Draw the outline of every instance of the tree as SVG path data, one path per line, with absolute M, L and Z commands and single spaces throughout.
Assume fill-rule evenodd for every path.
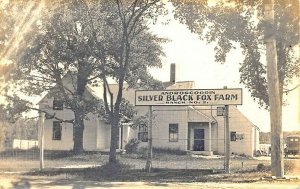
M 153 66 L 160 66 L 161 64 L 160 56 L 163 55 L 160 45 L 164 40 L 158 38 L 154 35 L 149 33 L 149 27 L 147 26 L 147 22 L 152 21 L 164 11 L 162 2 L 161 4 L 159 0 L 136 0 L 128 1 L 116 0 L 110 3 L 109 9 L 112 14 L 109 16 L 111 29 L 113 38 L 117 38 L 118 46 L 113 48 L 110 48 L 112 53 L 111 55 L 114 59 L 114 65 L 107 63 L 106 60 L 102 60 L 103 65 L 113 69 L 113 72 L 109 76 L 114 77 L 118 85 L 117 93 L 115 97 L 111 90 L 106 78 L 108 75 L 103 74 L 101 78 L 103 82 L 104 91 L 103 98 L 104 96 L 105 109 L 108 114 L 111 125 L 111 140 L 110 147 L 109 162 L 113 163 L 117 162 L 116 155 L 117 141 L 119 123 L 119 119 L 120 106 L 123 94 L 124 86 L 124 82 L 128 83 L 130 87 L 136 87 L 143 86 L 143 88 L 157 88 L 162 87 L 161 82 L 155 81 L 146 68 Z
M 88 83 L 94 81 L 97 74 L 98 58 L 94 58 L 93 41 L 86 38 L 91 38 L 92 33 L 87 18 L 82 10 L 82 6 L 77 7 L 74 2 L 69 4 L 64 4 L 68 7 L 63 6 L 55 7 L 44 14 L 39 22 L 34 25 L 34 30 L 24 37 L 27 42 L 27 46 L 25 46 L 17 57 L 17 66 L 14 75 L 15 84 L 20 88 L 17 89 L 28 95 L 38 95 L 46 91 L 50 92 L 48 97 L 54 97 L 64 101 L 65 107 L 71 109 L 74 114 L 74 119 L 70 120 L 61 120 L 61 118 L 53 117 L 62 121 L 73 123 L 74 127 L 74 145 L 73 149 L 74 153 L 79 154 L 83 152 L 83 138 L 84 122 L 88 113 L 96 112 L 99 103 L 97 99 L 93 98 L 86 98 L 85 93 L 86 87 Z M 64 83 L 64 77 L 68 77 L 71 82 L 71 87 Z
M 43 14 L 40 20 L 35 24 L 32 32 L 25 36 L 26 45 L 16 58 L 17 64 L 14 74 L 14 83 L 18 86 L 17 90 L 29 95 L 37 95 L 47 91 L 53 91 L 49 95 L 63 100 L 66 106 L 74 112 L 74 120 L 63 120 L 57 116 L 51 115 L 53 119 L 73 123 L 75 129 L 74 148 L 74 153 L 83 153 L 83 140 L 84 120 L 89 112 L 98 112 L 103 104 L 95 99 L 86 99 L 84 94 L 87 84 L 104 84 L 104 107 L 112 126 L 110 162 L 116 162 L 116 155 L 118 128 L 120 121 L 120 113 L 122 97 L 123 84 L 126 80 L 130 87 L 135 87 L 141 84 L 145 86 L 159 86 L 161 83 L 152 78 L 146 68 L 161 65 L 159 56 L 163 55 L 160 44 L 163 40 L 150 33 L 145 17 L 149 7 L 155 3 L 137 1 L 130 7 L 125 7 L 130 4 L 118 2 L 97 2 L 91 1 L 87 2 L 74 0 L 74 1 L 58 5 Z M 110 91 L 107 79 L 112 77 L 119 83 L 118 93 L 115 103 L 113 94 L 109 93 L 109 100 L 106 91 Z M 65 85 L 62 78 L 66 75 L 71 78 L 71 88 Z M 13 98 L 15 103 L 21 99 Z
M 216 54 L 215 56 L 216 62 L 225 63 L 227 54 L 234 48 L 241 47 L 245 58 L 240 68 L 241 77 L 241 81 L 250 91 L 254 99 L 258 102 L 260 106 L 269 106 L 267 90 L 266 65 L 261 60 L 262 53 L 265 51 L 264 42 L 265 29 L 270 26 L 263 18 L 264 5 L 262 0 L 256 1 L 244 1 L 238 0 L 220 1 L 212 6 L 208 1 L 182 1 L 172 0 L 175 7 L 175 17 L 188 26 L 191 31 L 197 33 L 201 39 L 205 40 L 209 43 L 216 42 L 217 44 L 215 48 Z M 299 77 L 300 70 L 300 66 L 299 56 L 296 55 L 299 48 L 299 1 L 295 0 L 286 1 L 276 0 L 275 13 L 276 38 L 278 58 L 278 71 L 280 82 L 280 94 L 282 100 L 283 94 L 288 90 L 284 90 L 294 77 Z
M 276 114 L 271 113 L 271 117 L 277 117 L 277 121 L 272 120 L 271 130 L 277 130 L 274 134 L 272 145 L 274 145 L 272 159 L 272 175 L 278 176 L 282 176 L 283 165 L 276 160 L 282 161 L 282 151 L 279 147 L 282 140 L 281 121 L 283 98 L 283 94 L 291 91 L 285 89 L 294 77 L 299 77 L 300 71 L 300 58 L 298 53 L 299 49 L 299 0 L 284 1 L 280 0 L 275 1 L 274 12 L 274 20 L 267 19 L 263 19 L 266 3 L 270 3 L 262 0 L 256 1 L 245 1 L 239 0 L 219 1 L 213 5 L 206 1 L 194 1 L 184 2 L 173 0 L 173 4 L 175 7 L 175 15 L 181 22 L 186 24 L 190 30 L 198 34 L 201 38 L 211 42 L 218 42 L 215 48 L 216 52 L 216 61 L 224 63 L 228 52 L 237 46 L 232 42 L 238 42 L 243 51 L 245 58 L 240 68 L 241 77 L 241 81 L 249 90 L 253 98 L 258 101 L 259 105 L 269 107 L 276 110 Z M 264 42 L 267 42 L 271 35 L 274 40 L 274 45 L 275 49 L 271 50 L 268 46 L 264 48 Z M 268 67 L 261 62 L 261 53 L 267 50 Z M 278 87 L 274 89 L 270 75 L 278 75 Z M 278 93 L 279 103 L 274 104 L 272 99 L 273 92 Z M 270 53 L 279 55 L 274 59 L 270 58 Z M 270 66 L 275 64 L 275 73 L 271 71 Z M 268 61 L 272 59 L 272 62 Z

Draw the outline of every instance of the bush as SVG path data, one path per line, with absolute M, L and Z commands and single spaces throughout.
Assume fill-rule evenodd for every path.
M 119 178 L 122 174 L 131 168 L 129 165 L 123 164 L 119 162 L 111 163 L 109 162 L 98 168 L 90 168 L 86 169 L 83 173 L 84 174 L 83 177 L 88 179 L 97 180 L 102 179 L 115 180 Z
M 143 158 L 143 159 L 147 158 L 148 154 L 148 148 L 146 147 L 140 147 L 139 149 L 138 147 L 137 153 L 139 156 L 139 158 Z
M 285 161 L 284 164 L 284 170 L 285 174 L 293 172 L 295 169 L 295 164 L 291 161 Z M 257 166 L 257 171 L 262 172 L 266 172 L 271 170 L 271 166 L 267 166 L 262 163 L 259 163 Z
M 267 166 L 262 163 L 259 163 L 257 166 L 257 171 L 262 172 L 270 171 L 270 166 Z
M 126 153 L 129 154 L 136 153 L 138 149 L 138 146 L 140 142 L 138 139 L 131 139 L 125 146 Z
M 186 155 L 187 153 L 188 152 L 179 149 L 165 148 L 153 148 L 153 153 L 162 154 L 178 155 Z

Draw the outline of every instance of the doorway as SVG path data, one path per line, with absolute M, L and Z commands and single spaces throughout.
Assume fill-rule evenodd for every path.
M 204 137 L 205 139 L 205 134 L 204 129 L 196 129 L 195 127 L 194 132 L 194 141 L 193 150 L 196 151 L 204 151 L 205 142 Z
M 208 149 L 209 149 L 208 143 L 205 143 L 205 137 L 207 137 L 209 133 L 208 132 L 209 123 L 207 122 L 188 122 L 188 140 L 187 149 L 193 151 L 204 151 Z

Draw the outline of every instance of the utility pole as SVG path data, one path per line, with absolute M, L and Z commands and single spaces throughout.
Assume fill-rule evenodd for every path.
M 152 115 L 153 113 L 152 106 L 149 106 L 149 116 L 148 133 L 148 151 L 147 160 L 145 168 L 146 172 L 151 172 L 152 164 L 152 154 L 153 156 L 152 147 L 152 123 L 153 115 Z
M 266 49 L 267 73 L 267 80 L 269 103 L 270 111 L 271 133 L 271 172 L 272 176 L 283 177 L 284 173 L 283 150 L 283 145 L 282 122 L 282 106 L 280 98 L 279 87 L 279 83 L 277 65 L 277 54 L 275 34 L 274 13 L 274 0 L 264 0 L 264 18 L 267 24 L 264 29 L 264 33 Z
M 225 171 L 226 173 L 230 173 L 230 139 L 229 122 L 229 106 L 227 105 L 225 105 L 225 142 L 226 140 L 225 149 L 226 149 L 225 154 Z
M 224 142 L 225 157 L 224 164 L 225 172 L 229 174 L 230 172 L 230 137 L 229 120 L 229 107 L 230 106 L 226 105 L 224 107 L 224 132 L 225 144 Z M 225 89 L 227 89 L 227 86 L 222 87 Z

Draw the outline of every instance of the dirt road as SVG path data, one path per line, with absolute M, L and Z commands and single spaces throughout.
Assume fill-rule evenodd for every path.
M 3 178 L 3 176 L 0 180 L 1 189 L 3 188 L 24 189 L 51 189 L 49 188 L 58 189 L 85 189 L 108 188 L 122 188 L 127 189 L 141 188 L 145 189 L 156 188 L 163 188 L 165 189 L 170 188 L 174 188 L 178 189 L 183 188 L 189 188 L 220 189 L 238 189 L 236 188 L 247 189 L 300 189 L 300 182 L 290 182 L 292 181 L 277 182 L 263 181 L 251 183 L 226 183 L 222 182 L 218 183 L 211 182 L 205 183 L 178 183 L 174 182 L 170 183 L 158 182 L 105 182 L 85 181 L 81 181 L 69 179 L 64 179 L 52 177 L 22 177 L 21 179 L 12 177 Z

